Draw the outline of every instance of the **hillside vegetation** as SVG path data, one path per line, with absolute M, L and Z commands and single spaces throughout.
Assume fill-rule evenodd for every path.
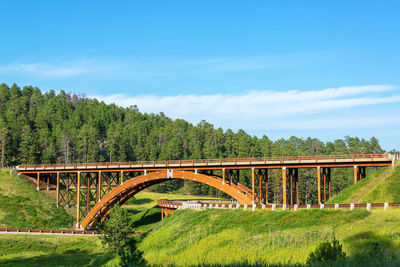
M 342 210 L 302 210 L 297 212 L 287 211 L 274 211 L 212 210 L 195 211 L 191 210 L 180 210 L 169 216 L 157 225 L 152 232 L 145 236 L 139 248 L 143 250 L 146 260 L 152 264 L 158 264 L 186 266 L 195 265 L 218 265 L 289 264 L 304 264 L 309 253 L 314 250 L 319 242 L 330 239 L 334 236 L 341 242 L 348 256 L 346 263 L 341 263 L 336 266 L 360 266 L 365 260 L 365 266 L 379 266 L 384 264 L 388 266 L 398 266 L 400 257 L 400 215 L 399 210 L 393 208 L 386 211 L 382 209 L 377 209 L 370 212 L 363 210 L 348 211 Z M 384 261 L 381 256 L 386 256 Z
M 391 203 L 396 203 L 400 202 L 400 167 L 399 162 L 396 162 L 396 166 L 394 170 L 390 167 L 382 168 L 376 172 L 369 175 L 364 179 L 353 185 L 343 190 L 338 194 L 333 196 L 328 202 L 328 204 L 341 203 L 382 203 L 386 202 Z
M 7 228 L 30 228 L 63 229 L 72 228 L 73 224 L 73 218 L 62 208 L 57 208 L 56 203 L 55 196 L 36 191 L 35 187 L 18 175 L 10 174 L 9 171 L 4 170 L 0 170 L 0 227 Z

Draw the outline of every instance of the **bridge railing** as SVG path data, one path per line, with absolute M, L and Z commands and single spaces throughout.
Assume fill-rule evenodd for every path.
M 206 159 L 182 160 L 149 161 L 121 162 L 107 162 L 85 163 L 52 164 L 28 165 L 21 165 L 17 166 L 17 170 L 56 169 L 77 169 L 120 168 L 161 167 L 167 167 L 171 166 L 175 167 L 206 166 L 214 166 L 254 164 L 277 164 L 292 163 L 294 162 L 299 163 L 320 162 L 326 160 L 330 160 L 334 162 L 346 160 L 352 161 L 363 160 L 373 161 L 379 159 L 390 159 L 388 154 L 348 154 L 346 155 L 329 155 L 307 156 L 296 156 L 274 157 L 261 157 L 239 158 Z

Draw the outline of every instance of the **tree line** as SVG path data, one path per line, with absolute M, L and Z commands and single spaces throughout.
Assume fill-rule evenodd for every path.
M 21 88 L 14 84 L 10 87 L 6 84 L 0 84 L 0 133 L 1 167 L 22 164 L 62 163 L 81 162 L 162 160 L 217 158 L 234 158 L 334 154 L 371 153 L 384 153 L 377 139 L 373 137 L 369 140 L 349 136 L 329 142 L 325 142 L 309 137 L 305 139 L 293 136 L 287 139 L 271 140 L 265 135 L 259 137 L 250 135 L 241 129 L 235 132 L 230 129 L 217 128 L 204 120 L 194 125 L 182 119 L 172 119 L 162 114 L 153 114 L 141 113 L 135 105 L 125 108 L 63 91 L 57 93 L 52 90 L 42 93 L 38 87 L 26 86 Z M 194 183 L 178 181 L 154 187 L 159 191 L 182 189 L 193 194 L 219 194 L 214 189 Z M 302 202 L 308 196 L 311 202 L 314 182 L 315 173 L 311 170 L 305 170 L 300 173 L 300 190 Z M 333 172 L 335 181 L 331 184 L 334 193 L 351 184 L 352 177 L 347 177 L 345 169 Z M 281 199 L 279 191 L 280 175 L 271 171 L 271 198 Z M 244 171 L 240 182 L 249 186 L 249 173 Z

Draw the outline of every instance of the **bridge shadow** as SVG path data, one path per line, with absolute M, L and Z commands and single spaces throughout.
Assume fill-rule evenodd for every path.
M 155 206 L 153 207 L 140 213 L 133 217 L 134 225 L 135 228 L 142 227 L 148 225 L 153 224 L 160 221 L 161 219 L 161 208 L 157 206 Z
M 348 237 L 343 241 L 349 245 L 349 256 L 355 260 L 367 258 L 372 258 L 376 259 L 380 258 L 389 259 L 395 260 L 396 256 L 398 257 L 399 245 L 394 244 L 393 238 L 388 235 L 378 235 L 370 231 L 365 231 Z M 397 259 L 397 262 L 400 263 L 400 259 Z
M 133 198 L 129 199 L 126 203 L 126 204 L 135 205 L 139 205 L 151 203 L 153 200 L 149 198 L 144 198 L 136 199 Z

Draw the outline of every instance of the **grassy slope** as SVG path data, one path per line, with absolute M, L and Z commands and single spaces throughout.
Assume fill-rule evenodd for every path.
M 400 179 L 400 176 L 397 174 L 400 170 L 399 164 L 398 163 L 394 172 L 391 167 L 382 168 L 376 172 L 357 183 L 343 190 L 338 194 L 334 196 L 327 202 L 328 204 L 341 203 L 367 203 L 390 202 L 394 202 L 395 195 L 400 197 L 400 191 L 387 190 L 388 185 L 393 185 L 397 184 L 396 179 Z M 385 193 L 390 191 L 392 193 L 388 195 Z M 372 191 L 375 192 L 374 195 L 370 195 Z M 400 198 L 396 201 L 399 202 Z
M 360 202 L 379 202 L 400 203 L 400 164 L 397 164 L 395 170 L 383 180 L 379 183 L 374 186 L 371 190 L 361 197 Z
M 73 218 L 69 215 L 61 208 L 57 208 L 55 204 L 56 202 L 50 194 L 44 194 L 36 191 L 33 186 L 19 176 L 8 173 L 10 171 L 0 170 L 0 227 L 17 228 L 35 228 L 58 229 L 65 229 L 73 227 Z
M 286 211 L 258 211 L 254 212 L 239 210 L 209 210 L 201 211 L 185 210 L 176 212 L 157 225 L 151 233 L 146 236 L 140 245 L 149 263 L 156 264 L 168 264 L 184 266 L 193 265 L 232 264 L 242 264 L 246 262 L 251 264 L 282 263 L 304 263 L 307 257 L 319 242 L 329 239 L 334 235 L 338 238 L 350 258 L 362 257 L 377 248 L 386 256 L 392 256 L 398 265 L 400 257 L 400 216 L 399 209 L 390 209 L 386 211 L 382 209 L 377 209 L 370 212 L 363 210 L 346 211 L 342 210 L 304 210 L 296 212 Z
M 111 265 L 113 261 L 113 254 L 105 253 L 99 240 L 97 237 L 83 236 L 45 236 L 23 235 L 10 235 L 0 235 L 0 266 L 99 266 L 108 263 Z

